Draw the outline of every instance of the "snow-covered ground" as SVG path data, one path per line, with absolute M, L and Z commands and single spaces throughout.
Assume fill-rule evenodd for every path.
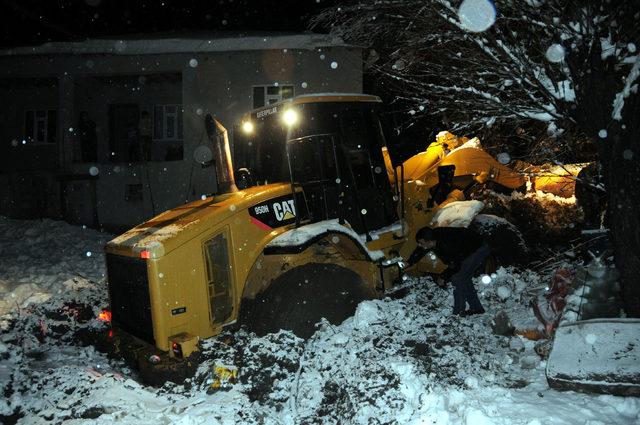
M 285 331 L 259 338 L 241 331 L 204 341 L 203 347 L 204 360 L 194 378 L 182 385 L 168 384 L 159 389 L 138 384 L 133 373 L 117 361 L 111 361 L 91 346 L 81 347 L 77 335 L 104 325 L 94 318 L 106 304 L 106 288 L 101 245 L 112 236 L 52 221 L 20 221 L 0 219 L 0 293 L 3 301 L 8 302 L 10 314 L 3 316 L 0 348 L 0 419 L 21 424 L 60 423 L 186 424 L 245 423 L 290 424 L 306 423 L 493 424 L 636 424 L 640 419 L 640 399 L 551 391 L 544 378 L 544 363 L 537 358 L 532 341 L 493 335 L 490 318 L 503 309 L 520 328 L 535 326 L 528 304 L 530 290 L 545 285 L 547 278 L 528 271 L 500 270 L 489 284 L 477 282 L 487 314 L 465 318 L 450 317 L 451 290 L 441 290 L 428 278 L 412 279 L 387 298 L 361 303 L 354 317 L 337 326 L 324 323 L 310 340 L 304 341 Z M 239 380 L 229 390 L 207 395 L 211 367 L 218 363 L 233 365 L 239 368 Z

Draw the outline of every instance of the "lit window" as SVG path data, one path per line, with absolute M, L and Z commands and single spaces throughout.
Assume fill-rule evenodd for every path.
M 291 98 L 294 96 L 294 90 L 293 85 L 268 85 L 262 86 L 253 86 L 253 109 L 258 108 L 278 102 L 284 99 Z

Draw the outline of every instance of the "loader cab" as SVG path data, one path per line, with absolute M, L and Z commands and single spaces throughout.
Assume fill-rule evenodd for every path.
M 361 235 L 391 224 L 398 220 L 391 184 L 387 176 L 382 150 L 386 143 L 378 116 L 380 100 L 377 96 L 332 94 L 328 95 L 305 95 L 255 110 L 244 116 L 234 132 L 235 157 L 236 169 L 245 168 L 251 174 L 253 182 L 258 185 L 279 182 L 291 183 L 293 189 L 300 186 L 304 194 L 303 200 L 306 204 L 310 222 L 337 219 L 341 222 L 346 222 Z

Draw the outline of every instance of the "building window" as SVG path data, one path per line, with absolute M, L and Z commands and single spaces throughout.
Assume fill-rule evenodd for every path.
M 288 98 L 292 98 L 294 95 L 294 90 L 293 85 L 274 85 L 268 86 L 253 86 L 253 109 L 269 105 Z
M 25 136 L 28 141 L 35 143 L 55 143 L 57 134 L 57 110 L 29 110 L 25 112 Z
M 175 105 L 156 105 L 154 108 L 154 140 L 182 140 L 183 136 L 183 114 L 182 105 L 173 104 Z

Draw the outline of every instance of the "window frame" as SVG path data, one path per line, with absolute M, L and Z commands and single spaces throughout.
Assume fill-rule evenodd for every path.
M 159 141 L 182 142 L 184 138 L 184 112 L 182 104 L 153 104 L 152 131 L 152 140 Z M 167 137 L 168 133 L 168 120 L 170 117 L 174 117 L 174 137 Z M 157 115 L 158 108 L 162 108 L 161 127 L 161 137 L 158 137 L 157 130 L 158 128 L 156 119 L 160 119 Z M 174 112 L 168 112 L 167 108 L 175 108 Z M 182 126 L 180 123 L 182 120 Z
M 46 109 L 26 109 L 24 112 L 24 127 L 25 140 L 29 143 L 34 145 L 51 146 L 57 143 L 58 122 L 57 121 L 57 109 L 53 108 L 48 108 Z M 42 123 L 43 127 L 44 141 L 37 140 L 38 128 L 38 122 Z M 33 120 L 31 123 L 31 134 L 28 134 L 28 117 L 29 113 L 33 113 Z M 54 125 L 53 130 L 53 134 L 49 134 L 52 121 Z M 44 117 L 38 117 L 38 112 L 44 112 Z M 55 118 L 51 118 L 53 114 Z
M 295 97 L 295 86 L 292 84 L 269 84 L 265 85 L 252 85 L 251 97 L 253 109 L 264 107 L 277 102 Z M 256 106 L 255 101 L 254 94 L 256 89 L 262 88 L 263 94 L 264 104 Z M 290 90 L 290 96 L 284 97 L 282 95 L 285 88 Z M 268 94 L 270 88 L 277 88 L 277 94 Z

